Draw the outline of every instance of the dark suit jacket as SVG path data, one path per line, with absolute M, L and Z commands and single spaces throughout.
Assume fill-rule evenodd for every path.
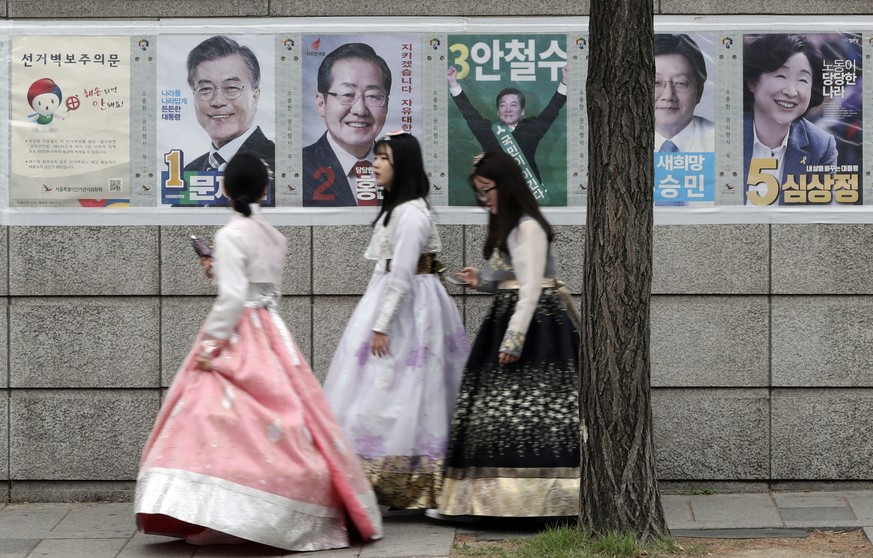
M 791 124 L 785 155 L 783 161 L 784 170 L 783 177 L 790 175 L 808 175 L 806 167 L 813 165 L 837 165 L 837 151 L 834 137 L 817 126 L 804 118 L 799 118 Z M 744 113 L 744 177 L 748 177 L 754 141 L 753 118 L 752 113 Z M 778 199 L 779 204 L 783 204 L 783 193 L 781 188 Z M 744 201 L 748 187 L 744 179 Z
M 255 130 L 240 147 L 237 153 L 241 153 L 246 152 L 254 154 L 264 160 L 269 166 L 271 171 L 275 172 L 275 143 L 267 138 L 258 126 Z M 209 151 L 189 163 L 185 165 L 184 171 L 207 171 Z
M 535 158 L 537 146 L 559 114 L 567 99 L 566 95 L 561 94 L 556 91 L 547 106 L 539 115 L 522 119 L 517 125 L 512 134 L 530 165 L 538 180 L 542 180 Z M 463 90 L 459 95 L 452 97 L 471 131 L 478 141 L 485 152 L 502 150 L 492 130 L 492 122 L 482 117 L 470 101 Z
M 356 206 L 357 203 L 346 176 L 327 138 L 327 131 L 316 142 L 303 148 L 303 205 L 313 207 L 331 207 Z

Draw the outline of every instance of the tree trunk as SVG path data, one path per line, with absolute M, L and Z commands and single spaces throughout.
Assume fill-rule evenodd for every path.
M 652 261 L 653 181 L 653 0 L 592 0 L 591 7 L 587 92 L 589 127 L 589 175 L 583 308 L 581 404 L 582 436 L 582 473 L 580 527 L 600 536 L 612 531 L 634 533 L 641 541 L 668 534 L 657 485 L 651 427 L 649 328 Z

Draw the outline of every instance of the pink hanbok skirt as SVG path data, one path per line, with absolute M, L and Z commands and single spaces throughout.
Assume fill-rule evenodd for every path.
M 232 340 L 213 361 L 216 369 L 204 372 L 196 367 L 197 345 L 187 357 L 172 384 L 144 451 L 137 481 L 135 509 L 138 526 L 147 533 L 183 538 L 208 528 L 281 549 L 300 551 L 345 547 L 349 545 L 348 527 L 353 526 L 364 540 L 381 539 L 382 527 L 375 495 L 354 453 L 333 417 L 318 382 L 280 317 L 271 307 L 245 308 Z

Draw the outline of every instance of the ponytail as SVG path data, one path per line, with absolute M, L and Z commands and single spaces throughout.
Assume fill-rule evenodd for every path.
M 246 197 L 241 198 L 233 198 L 233 206 L 234 210 L 246 216 L 247 217 L 251 216 L 252 210 L 251 212 L 250 202 Z
M 236 154 L 229 162 L 224 172 L 224 191 L 232 201 L 232 205 L 235 211 L 247 217 L 251 216 L 252 212 L 250 204 L 258 202 L 264 195 L 270 179 L 270 170 L 266 162 L 252 153 L 244 152 Z

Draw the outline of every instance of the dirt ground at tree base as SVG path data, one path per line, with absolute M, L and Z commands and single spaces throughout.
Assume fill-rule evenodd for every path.
M 873 547 L 861 529 L 857 530 L 840 532 L 828 531 L 813 531 L 805 538 L 737 539 L 715 539 L 677 538 L 681 546 L 687 550 L 697 545 L 705 545 L 707 549 L 705 556 L 733 558 L 873 558 Z
M 677 537 L 676 540 L 683 550 L 678 553 L 656 555 L 664 558 L 673 557 L 682 558 L 701 557 L 724 558 L 873 558 L 873 547 L 861 529 L 849 531 L 812 531 L 808 537 L 800 538 L 727 539 Z M 511 539 L 503 541 L 487 541 L 477 542 L 474 535 L 458 534 L 455 539 L 451 558 L 501 558 L 501 549 L 505 552 L 509 552 L 523 544 L 523 539 Z

